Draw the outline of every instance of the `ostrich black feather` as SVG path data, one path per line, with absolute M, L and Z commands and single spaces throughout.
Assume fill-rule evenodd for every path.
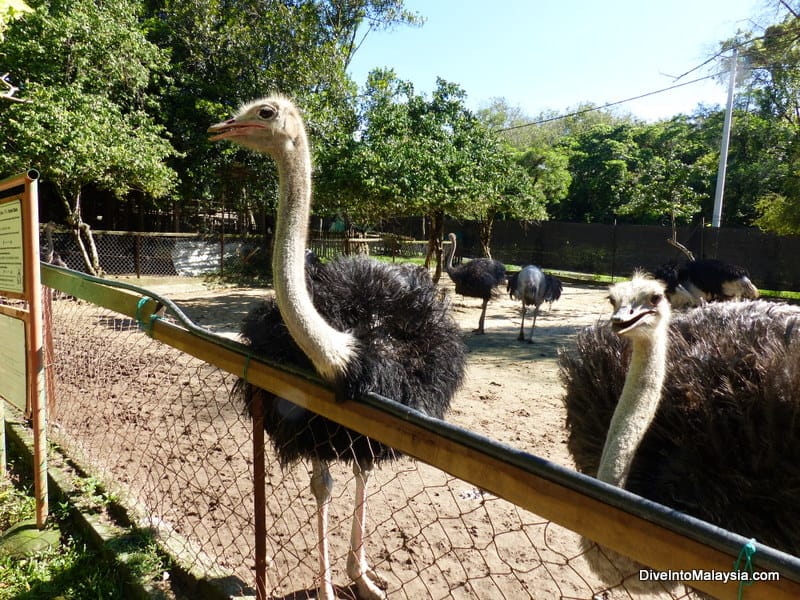
M 800 308 L 782 304 L 757 301 L 710 304 L 684 314 L 674 315 L 669 327 L 669 348 L 662 400 L 652 426 L 647 432 L 632 465 L 626 488 L 640 495 L 797 556 L 800 552 L 800 520 L 796 506 L 800 485 Z M 601 324 L 581 330 L 573 348 L 562 351 L 559 358 L 567 411 L 568 447 L 580 472 L 596 475 L 608 427 L 624 384 L 631 348 L 605 324 Z
M 359 357 L 339 379 L 338 392 L 349 398 L 356 398 L 367 392 L 376 392 L 436 418 L 442 418 L 463 378 L 466 351 L 457 326 L 424 268 L 409 266 L 392 266 L 364 258 L 344 258 L 322 265 L 308 265 L 307 282 L 315 306 L 330 325 L 339 330 L 351 332 L 359 342 Z M 316 458 L 323 461 L 340 460 L 349 462 L 357 458 L 370 458 L 375 462 L 395 456 L 395 452 L 386 446 L 251 385 L 240 385 L 248 409 L 256 401 L 263 402 L 265 428 L 283 465 L 303 458 Z M 258 355 L 313 371 L 311 363 L 291 337 L 281 317 L 275 299 L 268 299 L 245 317 L 241 335 Z

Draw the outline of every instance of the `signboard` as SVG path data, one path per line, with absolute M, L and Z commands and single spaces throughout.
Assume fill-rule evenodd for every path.
M 20 199 L 13 199 L 0 205 L 0 290 L 18 294 L 23 294 L 23 273 L 22 204 Z
M 44 386 L 42 300 L 40 270 L 37 171 L 32 171 L 0 181 L 0 296 L 21 301 L 0 303 L 0 410 L 0 428 L 4 429 L 3 416 L 6 402 L 24 410 L 31 419 L 34 439 L 34 494 L 36 502 L 36 521 L 39 528 L 44 527 L 48 509 L 47 480 L 46 403 L 44 399 Z M 5 456 L 4 448 L 0 448 L 0 464 Z
M 26 361 L 25 322 L 19 319 L 0 314 L 0 361 L 0 397 L 24 412 L 26 406 L 26 388 L 27 378 Z

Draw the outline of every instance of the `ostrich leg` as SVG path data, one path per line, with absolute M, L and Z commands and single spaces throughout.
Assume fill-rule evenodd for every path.
M 488 302 L 488 297 L 483 300 L 481 316 L 480 315 L 479 324 L 478 328 L 473 332 L 479 334 L 484 334 L 484 323 L 486 310 Z
M 310 488 L 316 500 L 317 506 L 319 570 L 320 575 L 318 600 L 337 600 L 333 587 L 330 563 L 330 556 L 328 538 L 328 514 L 333 483 L 327 464 L 317 459 L 312 459 L 312 472 Z
M 347 566 L 347 573 L 357 586 L 360 598 L 367 600 L 386 600 L 386 594 L 380 587 L 385 587 L 386 583 L 377 573 L 370 568 L 367 562 L 364 541 L 364 531 L 366 516 L 367 483 L 373 467 L 371 460 L 360 459 L 353 462 L 353 470 L 356 482 L 355 501 L 351 533 L 351 547 L 348 555 Z
M 524 323 L 526 312 L 526 307 L 523 298 L 522 307 L 522 318 L 520 327 L 520 331 L 518 337 L 518 341 L 523 341 L 525 340 L 524 333 Z
M 528 339 L 528 343 L 533 343 L 533 336 L 537 315 L 538 317 L 539 307 L 535 305 L 534 310 L 533 321 L 530 332 L 530 335 Z

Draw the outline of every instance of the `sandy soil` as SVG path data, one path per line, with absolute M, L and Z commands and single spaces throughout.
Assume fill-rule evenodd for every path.
M 453 314 L 462 328 L 469 351 L 467 381 L 454 401 L 448 420 L 464 427 L 547 458 L 565 466 L 575 467 L 565 449 L 564 412 L 562 401 L 562 386 L 558 378 L 557 351 L 568 343 L 579 329 L 610 315 L 606 286 L 575 283 L 565 285 L 561 299 L 551 306 L 543 305 L 537 320 L 532 343 L 516 341 L 520 327 L 521 304 L 502 293 L 492 300 L 487 309 L 484 335 L 471 333 L 477 326 L 481 304 L 481 300 L 457 295 L 446 277 L 442 285 L 451 296 Z M 269 292 L 257 289 L 233 288 L 219 290 L 180 292 L 169 295 L 194 322 L 218 334 L 236 337 L 242 317 Z M 525 337 L 529 337 L 533 311 L 529 307 L 525 323 Z
M 193 539 L 218 562 L 247 581 L 252 581 L 252 487 L 247 450 L 249 425 L 229 399 L 233 378 L 145 337 L 130 320 L 99 308 L 56 302 L 56 362 L 71 365 L 60 369 L 58 431 L 76 440 L 91 462 L 106 461 L 107 475 L 127 486 L 161 523 Z M 390 598 L 589 598 L 629 598 L 621 586 L 610 591 L 588 570 L 576 535 L 430 467 L 405 458 L 376 471 L 371 482 L 368 549 L 375 567 L 386 577 Z M 481 301 L 454 295 L 452 305 L 469 349 L 467 381 L 454 400 L 448 421 L 570 467 L 556 357 L 579 329 L 609 315 L 606 287 L 566 283 L 561 299 L 539 315 L 532 343 L 519 342 L 520 306 L 502 293 L 488 305 L 484 335 L 475 335 Z M 268 545 L 272 558 L 268 573 L 274 598 L 313 598 L 317 570 L 312 499 L 308 491 L 308 465 L 302 464 L 284 472 L 268 457 Z M 269 292 L 242 288 L 212 289 L 170 282 L 149 284 L 147 289 L 170 296 L 195 323 L 223 335 L 235 336 L 243 316 Z M 337 467 L 331 520 L 334 581 L 343 585 L 352 505 L 352 475 L 346 467 Z M 342 597 L 354 597 L 352 588 L 338 588 Z
M 442 284 L 450 295 L 454 315 L 461 326 L 469 349 L 467 381 L 454 400 L 448 420 L 466 428 L 572 468 L 574 464 L 566 449 L 565 414 L 557 363 L 558 350 L 567 345 L 578 330 L 608 316 L 607 287 L 577 283 L 566 284 L 561 299 L 549 307 L 545 304 L 538 316 L 532 343 L 518 341 L 521 305 L 502 292 L 488 305 L 484 335 L 472 333 L 478 322 L 481 300 L 456 295 L 451 282 L 445 278 Z M 475 540 L 490 539 L 498 533 L 498 518 L 514 533 L 511 544 L 522 544 L 515 553 L 526 556 L 525 548 L 533 536 L 537 546 L 545 548 L 511 568 L 539 571 L 535 577 L 481 587 L 479 572 L 490 570 L 482 556 L 471 564 L 462 550 L 443 552 L 435 562 L 442 573 L 467 571 L 460 588 L 449 581 L 447 591 L 430 586 L 427 591 L 433 597 L 495 597 L 498 592 L 509 598 L 532 596 L 538 598 L 563 597 L 589 598 L 589 587 L 594 591 L 606 589 L 589 571 L 580 554 L 578 538 L 573 533 L 540 521 L 533 515 L 520 516 L 511 505 L 495 499 L 490 513 L 476 523 L 461 516 L 486 500 L 485 494 L 458 481 L 449 481 L 433 469 L 421 465 L 424 483 L 405 483 L 402 487 L 426 490 L 440 484 L 459 508 L 452 514 L 446 509 L 438 508 L 439 520 L 460 518 Z M 177 294 L 172 296 L 192 320 L 218 333 L 235 337 L 241 317 L 264 296 L 264 290 L 231 289 L 193 294 Z M 387 483 L 397 476 L 388 466 L 380 484 L 383 504 L 396 507 L 388 517 L 404 532 L 420 529 L 418 512 L 426 510 L 425 504 L 436 502 L 437 493 L 416 505 L 411 518 L 403 515 L 408 496 L 392 491 Z M 539 568 L 549 562 L 539 552 L 545 551 L 564 557 L 548 569 Z M 397 549 L 383 552 L 393 566 L 398 562 Z M 623 586 L 604 597 L 629 597 Z M 525 337 L 529 337 L 532 313 L 529 308 L 525 325 Z M 409 586 L 405 597 L 414 596 L 413 586 Z M 341 515 L 342 527 L 347 525 L 348 515 Z M 337 478 L 346 480 L 350 473 L 341 473 Z M 444 532 L 445 539 L 454 534 Z

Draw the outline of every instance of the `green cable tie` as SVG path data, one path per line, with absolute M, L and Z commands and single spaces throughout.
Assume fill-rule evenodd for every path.
M 150 317 L 149 326 L 147 332 L 150 337 L 152 337 L 152 332 L 154 323 L 158 320 L 162 319 L 162 317 L 161 316 L 154 313 Z
M 748 586 L 754 583 L 753 577 L 754 569 L 752 562 L 752 557 L 756 551 L 756 540 L 753 538 L 746 543 L 742 547 L 734 564 L 734 570 L 737 572 L 746 572 L 748 575 L 739 579 L 738 599 L 741 600 L 743 597 L 744 586 Z M 743 557 L 745 561 L 743 568 L 739 567 Z
M 137 308 L 135 316 L 138 326 L 140 330 L 144 330 L 145 326 L 144 322 L 142 318 L 142 309 L 151 298 L 144 296 L 139 299 L 137 304 Z
M 161 316 L 154 313 L 150 315 L 149 322 L 145 325 L 142 315 L 142 310 L 148 301 L 154 300 L 147 296 L 142 296 L 137 303 L 136 319 L 139 329 L 146 332 L 148 336 L 152 337 L 152 333 L 154 322 L 162 318 Z

